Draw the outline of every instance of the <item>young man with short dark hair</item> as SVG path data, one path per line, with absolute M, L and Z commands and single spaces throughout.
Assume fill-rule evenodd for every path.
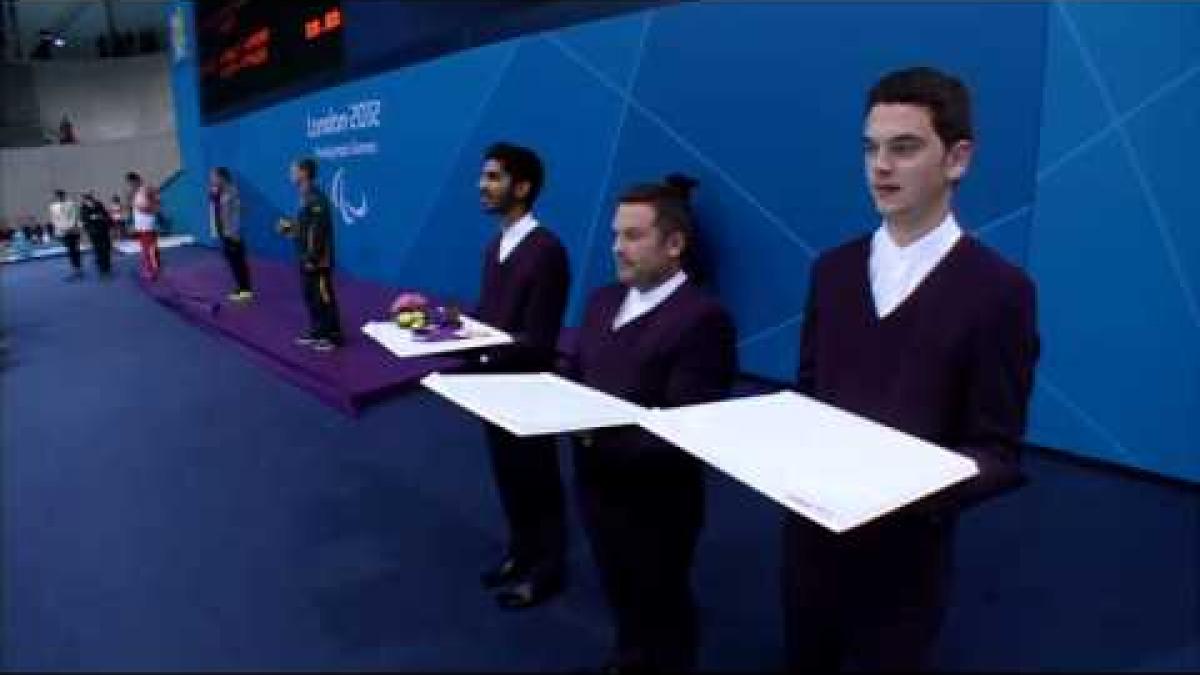
M 478 184 L 482 209 L 497 220 L 498 231 L 484 251 L 478 319 L 513 335 L 515 344 L 478 353 L 477 369 L 492 372 L 533 372 L 554 370 L 557 342 L 567 304 L 570 276 L 567 253 L 557 236 L 535 218 L 532 210 L 544 183 L 544 167 L 536 154 L 526 147 L 499 142 L 486 149 Z M 501 560 L 482 574 L 483 587 L 496 591 L 497 603 L 508 610 L 535 606 L 559 592 L 565 583 L 566 520 L 556 438 L 552 437 L 518 437 L 488 423 L 485 427 L 496 486 L 509 528 L 507 547 Z
M 849 532 L 837 535 L 793 514 L 785 525 L 783 581 L 788 670 L 823 673 L 845 668 L 916 671 L 926 669 L 947 606 L 957 513 L 968 505 L 1013 486 L 1020 479 L 1019 456 L 1039 344 L 1035 323 L 1035 289 L 1027 275 L 961 229 L 950 207 L 954 190 L 967 171 L 974 147 L 968 90 L 957 78 L 929 68 L 910 68 L 885 75 L 869 92 L 864 131 L 865 174 L 882 223 L 874 232 L 822 254 L 812 268 L 796 385 L 801 393 L 969 456 L 978 463 L 981 475 Z
M 296 343 L 321 352 L 330 352 L 342 344 L 343 340 L 333 280 L 334 248 L 332 213 L 330 202 L 316 183 L 317 165 L 313 158 L 302 158 L 290 164 L 290 178 L 300 196 L 300 205 L 294 219 L 281 218 L 278 227 L 279 233 L 294 239 L 301 268 L 304 297 L 310 318 L 310 329 L 296 339 Z

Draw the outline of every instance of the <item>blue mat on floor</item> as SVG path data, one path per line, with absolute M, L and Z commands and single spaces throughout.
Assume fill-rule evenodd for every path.
M 519 614 L 501 613 L 478 585 L 478 570 L 498 553 L 504 534 L 478 421 L 422 392 L 387 400 L 352 420 L 259 367 L 220 338 L 174 319 L 127 278 L 137 260 L 125 258 L 117 281 L 62 284 L 59 261 L 12 266 L 0 277 L 0 316 L 9 345 L 0 401 L 3 587 L 3 667 L 13 670 L 281 670 L 560 671 L 598 664 L 608 647 L 610 624 L 577 522 L 573 523 L 569 592 L 545 607 Z M 953 670 L 1198 669 L 1200 633 L 1200 495 L 1195 491 L 1030 453 L 1031 485 L 968 514 L 961 523 L 954 602 L 939 652 L 940 666 Z M 783 657 L 777 587 L 779 511 L 775 505 L 730 480 L 710 475 L 708 520 L 698 552 L 695 583 L 702 612 L 704 669 L 737 671 L 778 669 Z M 166 251 L 167 266 L 188 262 L 192 250 Z

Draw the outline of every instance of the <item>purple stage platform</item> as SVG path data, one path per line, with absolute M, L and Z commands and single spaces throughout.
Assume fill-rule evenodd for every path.
M 287 380 L 318 396 L 322 401 L 349 415 L 356 415 L 362 408 L 413 386 L 430 372 L 454 370 L 465 362 L 454 356 L 398 359 L 361 332 L 361 326 L 369 320 L 381 320 L 399 290 L 343 277 L 334 278 L 346 344 L 331 353 L 320 353 L 292 341 L 309 327 L 302 296 L 299 273 L 294 265 L 260 258 L 249 259 L 255 299 L 244 305 L 225 299 L 232 283 L 228 267 L 219 252 L 197 252 L 187 260 L 168 261 L 158 282 L 140 281 L 142 288 L 161 303 L 194 323 L 232 339 L 257 360 Z

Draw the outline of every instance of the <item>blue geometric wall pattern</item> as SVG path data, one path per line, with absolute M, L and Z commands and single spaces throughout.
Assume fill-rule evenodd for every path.
M 1037 282 L 1043 355 L 1036 378 L 1031 441 L 1172 476 L 1200 481 L 1200 203 L 1191 196 L 1200 105 L 1200 5 L 1185 3 L 700 3 L 667 6 L 508 40 L 340 85 L 187 134 L 198 122 L 179 120 L 185 161 L 199 172 L 218 162 L 232 167 L 247 195 L 250 246 L 260 254 L 288 256 L 288 246 L 269 231 L 275 216 L 295 208 L 285 166 L 296 154 L 369 146 L 375 151 L 325 156 L 321 167 L 327 188 L 337 179 L 349 206 L 368 200 L 370 215 L 337 223 L 341 272 L 471 300 L 478 291 L 478 255 L 495 224 L 479 212 L 476 183 L 482 150 L 498 138 L 528 144 L 541 153 L 550 172 L 537 214 L 568 246 L 574 278 L 568 322 L 576 323 L 589 290 L 612 280 L 611 217 L 617 194 L 633 183 L 684 170 L 701 179 L 696 199 L 701 235 L 712 256 L 714 287 L 736 316 L 743 371 L 783 381 L 791 380 L 810 264 L 817 253 L 877 225 L 863 182 L 860 149 L 864 91 L 884 71 L 923 62 L 963 75 L 974 94 L 978 152 L 956 203 L 960 220 L 975 234 L 1027 269 Z M 364 101 L 379 102 L 381 126 L 309 137 L 309 121 Z M 899 24 L 923 27 L 921 31 L 895 31 Z
M 574 283 L 567 322 L 577 321 L 589 290 L 612 280 L 610 221 L 616 196 L 630 184 L 685 170 L 701 179 L 695 202 L 716 289 L 735 315 L 741 339 L 740 358 L 743 371 L 785 381 L 791 380 L 810 263 L 818 252 L 876 227 L 862 174 L 860 142 L 865 91 L 884 71 L 916 64 L 936 65 L 964 76 L 976 98 L 980 151 L 959 200 L 960 219 L 1018 264 L 1024 264 L 1033 198 L 1046 7 L 1035 4 L 760 4 L 686 3 L 624 15 L 481 47 L 306 95 L 202 130 L 201 162 L 231 166 L 246 195 L 250 247 L 260 254 L 287 256 L 287 246 L 269 230 L 276 216 L 294 209 L 294 197 L 286 181 L 286 163 L 300 153 L 322 154 L 322 180 L 354 208 L 368 201 L 370 214 L 337 223 L 339 266 L 345 274 L 471 299 L 478 292 L 478 254 L 495 225 L 479 212 L 476 185 L 481 152 L 492 140 L 510 139 L 537 148 L 548 166 L 548 181 L 537 210 L 539 217 L 562 237 L 571 255 Z M 312 121 L 365 102 L 376 102 L 382 122 L 375 128 L 311 135 Z M 898 23 L 923 26 L 923 32 L 893 30 Z
M 1195 160 L 1200 130 L 1200 5 L 1189 3 L 1051 3 L 1049 15 L 1044 107 L 1037 196 L 1029 264 L 1039 288 L 1039 318 L 1044 344 L 1031 421 L 1031 438 L 1036 442 L 1192 481 L 1200 480 L 1200 204 L 1195 199 Z

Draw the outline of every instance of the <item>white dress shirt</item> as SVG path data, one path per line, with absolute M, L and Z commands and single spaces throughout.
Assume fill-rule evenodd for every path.
M 69 199 L 61 202 L 57 201 L 50 204 L 49 210 L 51 223 L 55 234 L 61 234 L 75 229 L 79 223 L 79 216 L 78 209 L 75 203 Z
M 617 330 L 632 321 L 656 308 L 670 296 L 688 280 L 685 272 L 680 270 L 674 276 L 651 289 L 644 291 L 630 287 L 620 309 L 614 318 L 612 329 Z
M 953 215 L 949 214 L 938 226 L 907 246 L 901 247 L 896 244 L 888 231 L 886 222 L 877 229 L 872 238 L 869 265 L 870 282 L 876 311 L 879 318 L 887 317 L 911 294 L 953 247 L 963 233 Z
M 512 252 L 528 234 L 538 227 L 538 223 L 531 213 L 527 213 L 517 221 L 503 229 L 498 250 L 498 262 L 503 264 Z

